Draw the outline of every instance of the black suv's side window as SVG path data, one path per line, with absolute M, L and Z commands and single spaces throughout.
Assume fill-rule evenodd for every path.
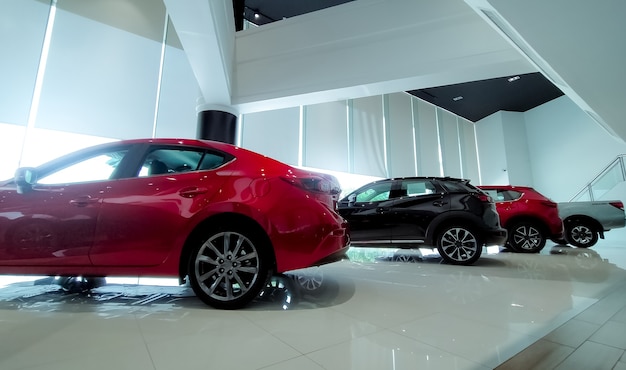
M 430 180 L 414 179 L 414 180 L 411 179 L 407 180 L 403 180 L 402 183 L 399 196 L 418 196 L 423 195 L 432 194 L 436 192 L 435 187 Z
M 473 192 L 477 191 L 476 189 L 471 187 L 471 186 L 466 185 L 466 183 L 459 181 L 442 181 L 441 184 L 443 186 L 450 192 L 453 193 L 462 193 Z
M 384 182 L 380 183 L 377 183 L 362 189 L 356 194 L 356 202 L 371 202 L 384 201 L 389 199 L 391 190 L 392 182 Z

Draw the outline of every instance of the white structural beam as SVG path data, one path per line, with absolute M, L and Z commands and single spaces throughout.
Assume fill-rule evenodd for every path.
M 198 81 L 202 94 L 199 105 L 223 106 L 226 110 L 231 108 L 231 96 L 233 73 L 235 34 L 232 0 L 164 0 L 165 6 Z
M 626 24 L 622 19 L 626 11 L 626 2 L 611 0 L 586 1 L 554 0 L 549 1 L 539 0 L 465 0 L 484 20 L 513 45 L 549 79 L 612 135 L 626 141 L 626 126 L 623 122 L 626 116 L 625 99 L 626 75 L 623 71 L 626 60 L 626 44 L 623 38 L 626 33 Z

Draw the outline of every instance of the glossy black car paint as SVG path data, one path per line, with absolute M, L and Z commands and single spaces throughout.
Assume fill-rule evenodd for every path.
M 392 246 L 398 248 L 411 248 L 423 246 L 437 247 L 437 239 L 443 227 L 451 225 L 463 225 L 474 231 L 480 244 L 493 245 L 503 245 L 506 240 L 506 230 L 500 227 L 499 219 L 493 200 L 466 180 L 451 178 L 425 177 L 412 177 L 380 180 L 361 187 L 339 201 L 339 213 L 349 222 L 352 246 Z M 415 194 L 407 193 L 407 183 L 424 184 L 425 193 Z M 372 200 L 363 199 L 368 189 L 389 190 L 388 198 L 382 192 Z M 362 199 L 356 199 L 357 193 Z

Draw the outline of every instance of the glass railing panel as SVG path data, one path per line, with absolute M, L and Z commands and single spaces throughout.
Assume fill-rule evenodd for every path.
M 588 201 L 592 200 L 590 194 L 589 187 L 586 188 L 586 189 L 578 193 L 574 198 L 570 199 L 570 201 Z
M 591 187 L 593 195 L 593 199 L 599 199 L 607 192 L 615 187 L 619 183 L 624 181 L 624 175 L 622 170 L 621 161 L 621 157 L 620 160 L 616 160 L 611 166 L 606 169 L 604 173 L 591 183 Z

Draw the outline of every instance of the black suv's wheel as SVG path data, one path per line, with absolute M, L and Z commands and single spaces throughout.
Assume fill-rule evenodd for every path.
M 598 234 L 591 226 L 586 223 L 582 221 L 574 221 L 565 226 L 565 237 L 569 244 L 582 248 L 586 248 L 591 247 L 597 243 L 598 239 Z
M 437 248 L 443 260 L 449 263 L 459 265 L 469 265 L 474 263 L 479 259 L 482 252 L 482 244 L 472 229 L 465 226 L 448 226 L 442 229 L 438 235 L 437 240 Z
M 188 273 L 191 285 L 196 295 L 204 302 L 213 307 L 223 309 L 236 309 L 245 306 L 257 296 L 266 283 L 270 272 L 270 263 L 267 251 L 268 246 L 263 243 L 263 239 L 248 231 L 243 230 L 237 227 L 223 227 L 210 230 L 192 249 L 188 264 Z
M 508 240 L 509 244 L 514 251 L 524 253 L 538 253 L 543 249 L 546 243 L 546 237 L 543 235 L 542 230 L 538 225 L 532 222 L 520 222 L 512 225 L 509 229 L 509 235 Z

